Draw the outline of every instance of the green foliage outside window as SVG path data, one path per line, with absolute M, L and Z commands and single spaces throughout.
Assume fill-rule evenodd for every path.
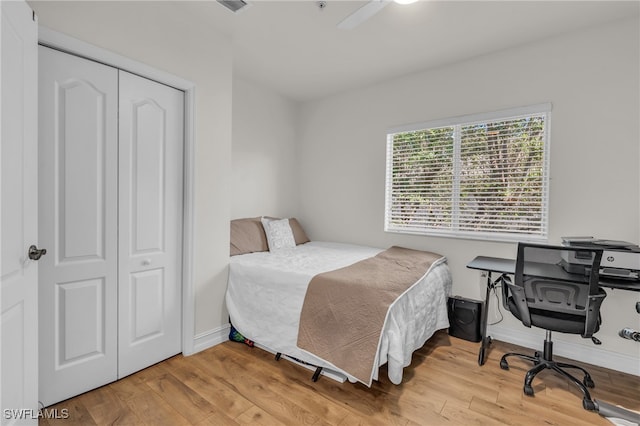
M 388 191 L 387 227 L 393 230 L 420 232 L 431 230 L 449 230 L 467 232 L 541 235 L 546 232 L 545 132 L 545 114 L 486 122 L 472 123 L 391 134 L 391 186 Z

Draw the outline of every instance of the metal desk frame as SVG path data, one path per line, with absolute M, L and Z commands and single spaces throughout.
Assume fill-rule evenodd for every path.
M 486 360 L 486 353 L 492 341 L 491 337 L 487 335 L 487 329 L 488 311 L 491 292 L 501 280 L 504 275 L 513 275 L 515 272 L 515 259 L 500 258 L 483 256 L 478 256 L 466 265 L 467 268 L 483 271 L 487 273 L 485 300 L 484 308 L 481 315 L 481 332 L 482 336 L 481 345 L 478 358 L 478 365 L 482 366 Z M 599 284 L 602 287 L 632 291 L 640 291 L 640 282 L 624 280 L 605 279 L 601 278 Z M 500 275 L 494 281 L 491 274 L 496 273 Z

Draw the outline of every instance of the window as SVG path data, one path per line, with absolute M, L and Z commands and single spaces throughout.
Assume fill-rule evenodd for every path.
M 551 105 L 545 104 L 492 113 L 452 118 L 424 124 L 407 126 L 389 131 L 387 138 L 387 163 L 385 231 L 500 240 L 543 240 L 547 238 L 548 215 L 548 134 Z

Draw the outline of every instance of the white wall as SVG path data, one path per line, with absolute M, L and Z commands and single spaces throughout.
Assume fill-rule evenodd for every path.
M 233 84 L 233 129 L 231 191 L 231 217 L 235 218 L 260 216 L 293 217 L 297 216 L 297 172 L 295 156 L 295 103 L 274 92 L 234 75 Z
M 229 218 L 270 214 L 281 216 L 297 215 L 312 239 L 343 241 L 383 247 L 394 244 L 442 252 L 449 258 L 454 278 L 454 293 L 481 299 L 482 285 L 477 273 L 464 268 L 475 255 L 514 256 L 514 244 L 387 234 L 383 232 L 385 136 L 387 128 L 408 123 L 545 102 L 554 103 L 551 136 L 551 242 L 558 242 L 560 236 L 586 234 L 640 242 L 639 110 L 638 21 L 620 22 L 610 26 L 568 35 L 425 72 L 300 106 L 294 105 L 274 93 L 239 78 L 232 80 L 232 44 L 188 11 L 192 9 L 168 2 L 44 2 L 30 2 L 42 25 L 193 81 L 196 85 L 195 280 L 196 302 L 195 333 L 207 333 L 227 323 L 224 295 L 227 283 Z M 615 336 L 622 326 L 640 327 L 633 305 L 640 295 L 610 291 L 603 310 L 605 323 L 599 335 L 604 349 L 638 357 L 638 345 Z M 503 324 L 515 333 L 529 332 L 507 315 Z M 586 345 L 580 338 L 567 339 Z
M 189 14 L 190 8 L 171 2 L 29 2 L 38 16 L 41 25 L 194 82 L 196 86 L 195 147 L 196 156 L 195 173 L 195 258 L 194 262 L 195 320 L 195 334 L 211 332 L 228 323 L 224 299 L 226 287 L 229 246 L 229 225 L 230 205 L 229 186 L 231 146 L 232 70 L 232 55 L 230 42 L 216 33 L 214 29 Z
M 639 22 L 636 18 L 494 53 L 306 104 L 300 111 L 298 143 L 300 217 L 305 221 L 305 228 L 312 239 L 342 241 L 385 247 L 394 244 L 440 252 L 448 257 L 453 274 L 455 294 L 482 299 L 484 288 L 477 272 L 466 269 L 465 264 L 478 255 L 515 257 L 515 244 L 395 234 L 383 232 L 386 129 L 400 125 L 547 102 L 553 103 L 551 130 L 550 243 L 558 243 L 563 235 L 591 235 L 640 243 L 639 196 L 640 117 Z M 598 336 L 603 342 L 601 349 L 637 360 L 640 355 L 639 344 L 618 337 L 616 332 L 626 325 L 640 329 L 640 316 L 633 310 L 640 293 L 610 291 L 603 308 L 604 324 Z M 507 313 L 501 326 L 515 335 L 531 333 Z M 578 337 L 558 335 L 554 338 L 593 348 L 591 342 Z

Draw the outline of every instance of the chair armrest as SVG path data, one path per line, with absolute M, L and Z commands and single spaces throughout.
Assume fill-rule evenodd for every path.
M 506 286 L 507 290 L 505 293 L 504 286 L 503 289 L 503 301 L 507 302 L 509 294 L 518 311 L 522 323 L 527 327 L 531 328 L 531 319 L 529 310 L 526 299 L 525 290 L 524 288 L 513 284 L 510 278 L 506 277 L 503 281 L 503 286 L 507 285 Z M 507 309 L 512 310 L 507 307 Z
M 508 311 L 510 311 L 509 304 L 508 306 L 509 289 L 508 285 L 513 285 L 512 281 L 510 277 L 504 274 L 500 277 L 501 290 L 502 294 L 502 304 L 504 308 Z
M 598 331 L 600 323 L 600 307 L 604 299 L 607 295 L 605 291 L 600 288 L 598 294 L 594 295 L 590 295 L 588 298 L 588 305 L 586 309 L 585 327 L 584 332 L 581 336 L 584 338 L 590 338 Z

